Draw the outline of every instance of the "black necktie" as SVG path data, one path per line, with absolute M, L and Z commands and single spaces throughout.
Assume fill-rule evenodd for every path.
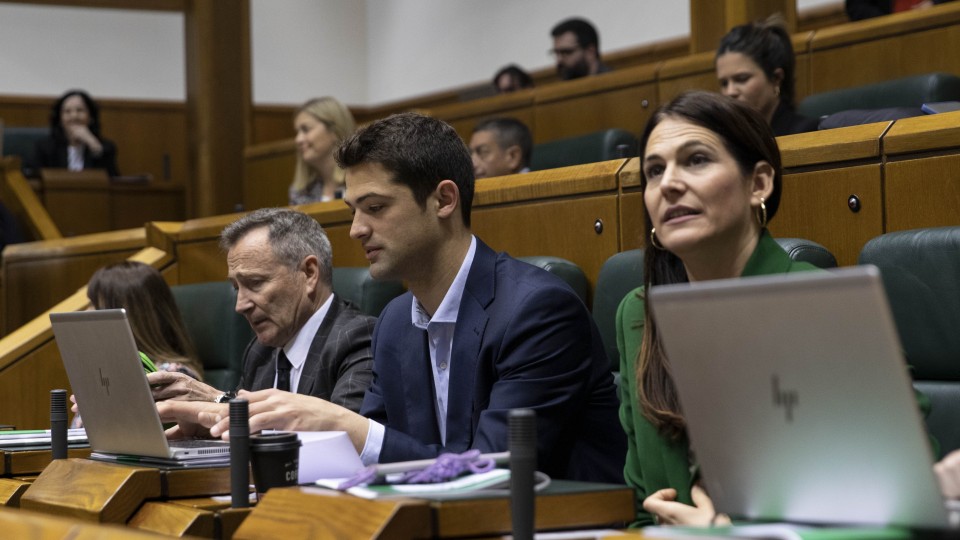
M 291 364 L 282 350 L 279 349 L 277 359 L 277 381 L 276 388 L 283 391 L 290 391 L 290 372 L 292 368 L 292 364 Z

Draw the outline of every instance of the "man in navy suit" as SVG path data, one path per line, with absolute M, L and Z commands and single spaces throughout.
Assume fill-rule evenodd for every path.
M 435 457 L 442 452 L 462 452 L 473 447 L 488 452 L 507 450 L 507 413 L 513 408 L 530 408 L 537 412 L 538 468 L 553 477 L 621 483 L 626 443 L 618 421 L 618 401 L 602 342 L 585 306 L 565 283 L 547 272 L 494 251 L 470 233 L 470 213 L 475 181 L 469 150 L 449 124 L 409 112 L 377 121 L 348 139 L 337 152 L 338 163 L 346 170 L 346 202 L 355 213 L 350 235 L 361 242 L 375 279 L 403 279 L 410 291 L 391 302 L 381 315 L 373 336 L 374 379 L 358 415 L 319 399 L 279 394 L 273 390 L 242 394 L 250 400 L 251 428 L 347 430 L 366 464 Z M 210 430 L 215 437 L 229 426 L 226 418 Z

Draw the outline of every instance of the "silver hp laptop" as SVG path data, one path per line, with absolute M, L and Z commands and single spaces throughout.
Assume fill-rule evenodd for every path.
M 857 267 L 828 272 L 812 272 L 656 287 L 648 295 L 669 360 L 704 487 L 720 511 L 742 518 L 826 524 L 898 525 L 923 528 L 953 525 L 932 470 L 933 456 L 877 268 Z
M 229 443 L 213 440 L 171 441 L 168 445 L 139 356 L 138 350 L 124 310 L 117 309 L 50 314 L 53 330 L 70 383 L 80 408 L 90 445 L 95 455 L 105 454 L 123 460 L 176 464 L 182 461 L 202 461 L 206 464 L 227 463 L 229 458 Z

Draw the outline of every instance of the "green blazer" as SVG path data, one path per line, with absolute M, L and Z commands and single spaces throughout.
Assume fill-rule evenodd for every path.
M 642 341 L 644 318 L 643 287 L 628 294 L 621 302 L 616 317 L 617 340 L 620 353 L 621 390 L 620 421 L 627 435 L 628 447 L 624 475 L 627 484 L 635 489 L 636 519 L 630 526 L 636 527 L 654 524 L 653 516 L 643 510 L 642 503 L 647 496 L 661 489 L 671 487 L 677 489 L 679 502 L 692 504 L 690 492 L 694 479 L 695 465 L 690 454 L 687 440 L 672 441 L 660 435 L 656 429 L 643 415 L 640 409 L 636 385 L 636 360 Z M 742 276 L 753 276 L 813 270 L 817 268 L 809 263 L 793 261 L 765 230 L 745 267 Z

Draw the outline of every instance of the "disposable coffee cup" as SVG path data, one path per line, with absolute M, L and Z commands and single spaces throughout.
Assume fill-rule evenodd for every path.
M 255 434 L 250 436 L 250 448 L 251 466 L 257 493 L 264 493 L 271 488 L 298 485 L 299 457 L 301 442 L 296 433 Z

